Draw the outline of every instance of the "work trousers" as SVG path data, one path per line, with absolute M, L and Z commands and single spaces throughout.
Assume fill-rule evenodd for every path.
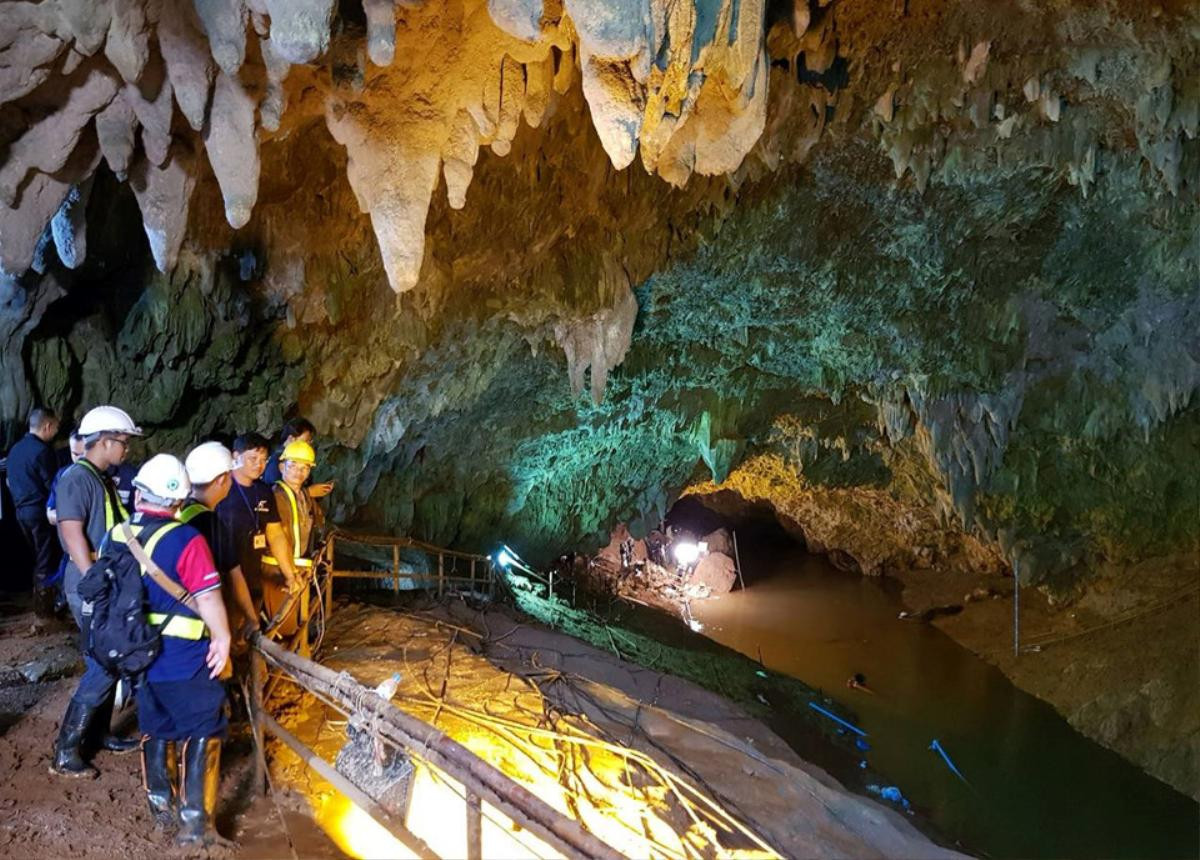
M 228 722 L 226 691 L 223 682 L 207 677 L 207 669 L 202 668 L 200 676 L 189 680 L 177 681 L 144 681 L 139 685 L 136 698 L 140 731 L 154 739 L 181 741 L 189 738 L 224 737 Z
M 84 657 L 85 669 L 73 696 L 74 700 L 91 708 L 95 708 L 107 703 L 111 703 L 118 679 L 85 653 Z
M 89 612 L 85 617 L 75 616 L 81 622 L 80 643 L 83 654 L 85 668 L 72 698 L 78 703 L 98 712 L 95 725 L 99 725 L 99 733 L 108 734 L 113 711 L 116 684 L 120 680 L 96 661 L 87 652 L 87 637 L 91 616 Z
M 35 591 L 49 587 L 55 576 L 61 555 L 61 550 L 54 527 L 47 520 L 44 505 L 20 507 L 16 512 L 16 518 L 22 532 L 34 555 L 33 586 Z

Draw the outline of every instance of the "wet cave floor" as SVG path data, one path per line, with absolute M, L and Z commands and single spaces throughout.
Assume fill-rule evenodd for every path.
M 587 828 L 626 856 L 956 856 L 925 839 L 904 815 L 847 791 L 824 771 L 799 757 L 766 726 L 723 698 L 680 679 L 642 667 L 496 607 L 428 603 L 418 597 L 393 608 L 341 601 L 330 622 L 321 662 L 371 685 L 399 673 L 393 705 L 431 723 L 557 809 L 584 822 Z M 344 852 L 354 856 L 408 856 L 404 848 L 312 773 L 289 750 L 270 745 L 274 782 L 309 801 L 313 816 Z M 440 856 L 464 856 L 462 786 L 420 762 L 391 804 L 408 826 Z M 329 762 L 345 754 L 348 729 L 343 715 L 284 682 L 269 704 L 284 725 Z M 485 802 L 482 848 L 484 857 L 558 856 Z

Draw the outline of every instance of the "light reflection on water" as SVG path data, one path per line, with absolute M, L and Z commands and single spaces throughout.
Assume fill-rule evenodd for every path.
M 769 669 L 798 678 L 832 696 L 868 733 L 872 750 L 864 754 L 873 769 L 888 776 L 941 831 L 971 850 L 999 857 L 1196 857 L 1200 852 L 1200 805 L 1074 731 L 1049 705 L 1017 689 L 1000 672 L 929 625 L 897 619 L 901 604 L 879 581 L 837 571 L 822 559 L 796 550 L 775 553 L 746 591 L 692 605 L 708 637 L 763 662 Z M 964 784 L 928 746 L 936 737 L 970 784 Z M 847 689 L 846 680 L 862 672 L 872 693 Z

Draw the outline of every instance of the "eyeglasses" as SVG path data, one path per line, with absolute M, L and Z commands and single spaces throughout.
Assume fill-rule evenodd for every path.
M 129 442 L 128 437 L 117 437 L 108 437 L 108 441 L 120 444 L 122 447 L 127 449 Z

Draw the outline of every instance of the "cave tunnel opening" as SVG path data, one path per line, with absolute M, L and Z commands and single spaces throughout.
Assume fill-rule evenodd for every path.
M 734 492 L 725 490 L 709 495 L 690 495 L 682 497 L 672 506 L 664 521 L 676 532 L 688 535 L 698 540 L 721 530 L 728 532 L 731 538 L 736 534 L 737 556 L 734 564 L 740 563 L 742 579 L 747 589 L 767 575 L 766 561 L 780 553 L 808 553 L 799 525 L 794 524 L 790 531 L 782 525 L 776 511 L 769 503 L 745 500 Z

